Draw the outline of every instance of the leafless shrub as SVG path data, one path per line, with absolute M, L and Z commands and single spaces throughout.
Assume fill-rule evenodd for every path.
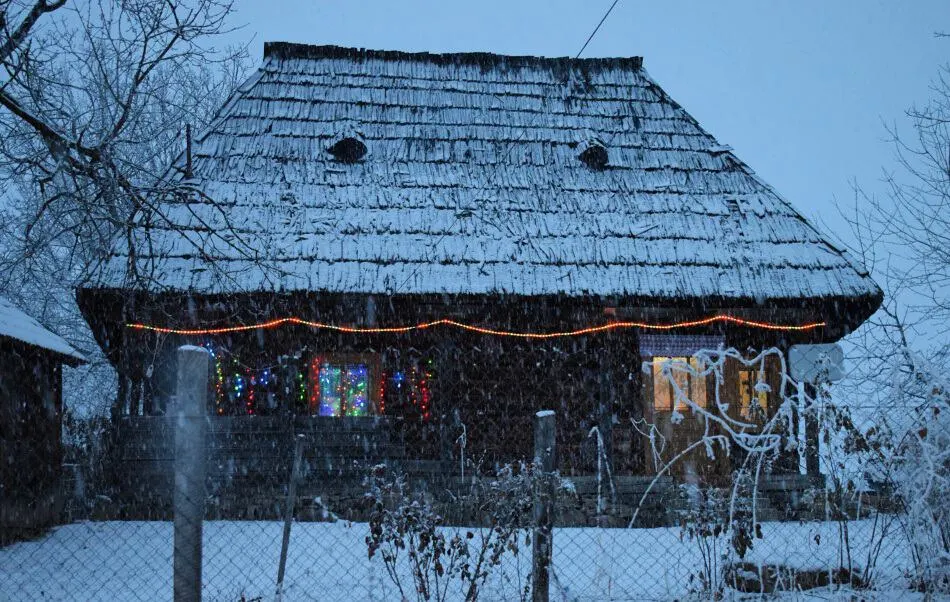
M 453 500 L 453 504 L 467 509 L 471 526 L 449 527 L 436 508 L 436 504 L 423 493 L 411 493 L 404 477 L 388 475 L 384 466 L 375 467 L 369 479 L 366 500 L 370 507 L 369 530 L 366 540 L 369 558 L 379 555 L 391 580 L 405 600 L 412 594 L 418 600 L 445 600 L 453 591 L 453 584 L 460 587 L 466 601 L 476 601 L 492 570 L 500 566 L 507 555 L 518 557 L 523 545 L 529 545 L 534 503 L 539 490 L 551 475 L 542 474 L 532 463 L 506 464 L 490 477 L 479 473 L 472 477 L 471 488 L 461 499 Z M 529 590 L 527 584 L 520 587 L 520 595 L 526 599 Z M 411 577 L 411 584 L 406 580 L 404 562 Z

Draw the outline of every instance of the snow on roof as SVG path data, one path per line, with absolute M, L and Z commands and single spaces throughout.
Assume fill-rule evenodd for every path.
M 85 358 L 60 336 L 43 327 L 39 322 L 22 311 L 5 298 L 0 297 L 0 336 L 9 337 L 25 343 L 57 353 L 71 359 L 68 363 L 86 362 Z
M 137 231 L 137 271 L 150 275 L 150 288 L 213 292 L 298 290 L 379 293 L 505 293 L 527 295 L 630 295 L 658 298 L 774 299 L 878 296 L 880 291 L 867 274 L 821 236 L 800 214 L 705 130 L 649 77 L 638 58 L 592 59 L 517 57 L 479 53 L 457 54 L 407 53 L 279 43 L 266 43 L 263 66 L 227 102 L 208 131 L 195 142 L 193 183 L 201 195 L 165 203 Z M 97 276 L 96 287 L 128 287 L 128 252 L 118 251 Z M 365 143 L 366 156 L 344 162 L 328 150 L 345 137 Z M 600 145 L 607 151 L 607 165 L 578 159 L 579 153 Z

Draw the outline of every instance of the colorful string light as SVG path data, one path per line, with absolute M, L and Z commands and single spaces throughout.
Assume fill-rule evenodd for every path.
M 321 392 L 320 369 L 323 360 L 318 356 L 314 356 L 310 363 L 309 372 L 310 391 L 309 404 L 309 412 L 311 415 L 316 413 L 321 397 Z
M 377 394 L 378 404 L 378 414 L 385 414 L 385 385 L 387 378 L 386 372 L 380 372 L 379 385 Z
M 340 367 L 326 364 L 319 367 L 319 378 L 318 380 L 320 389 L 319 408 L 319 416 L 340 416 L 344 414 L 343 376 L 343 371 Z
M 345 406 L 344 413 L 348 416 L 364 416 L 368 414 L 369 405 L 368 388 L 368 371 L 366 365 L 362 364 L 347 366 L 345 373 L 345 395 L 343 399 Z
M 303 371 L 297 371 L 298 403 L 298 407 L 302 408 L 307 406 L 307 383 Z
M 424 368 L 420 371 L 418 379 L 420 409 L 423 420 L 428 420 L 431 416 L 430 411 L 431 393 L 429 385 L 429 381 L 432 375 L 428 369 Z M 431 360 L 428 361 L 431 365 Z
M 310 365 L 310 412 L 323 416 L 365 416 L 369 414 L 369 372 L 365 364 L 345 365 L 335 365 L 324 361 L 319 357 L 314 357 Z
M 245 377 L 245 381 L 247 384 L 247 397 L 246 406 L 248 415 L 253 415 L 256 413 L 255 400 L 255 396 L 256 378 L 251 373 L 251 369 L 246 369 L 247 376 Z
M 725 314 L 719 314 L 701 319 L 662 324 L 631 321 L 616 321 L 601 325 L 566 331 L 544 332 L 519 332 L 480 327 L 449 319 L 441 319 L 409 326 L 381 327 L 351 327 L 312 321 L 294 317 L 282 318 L 255 324 L 213 328 L 184 329 L 163 327 L 138 323 L 129 323 L 125 325 L 131 329 L 167 334 L 190 335 L 215 335 L 274 328 L 285 325 L 296 325 L 353 334 L 401 334 L 443 326 L 449 326 L 472 332 L 488 335 L 532 339 L 546 339 L 587 335 L 621 329 L 659 330 L 664 331 L 704 326 L 716 323 L 728 323 L 745 327 L 777 331 L 809 331 L 826 326 L 826 322 L 814 322 L 798 325 L 781 324 L 744 319 Z

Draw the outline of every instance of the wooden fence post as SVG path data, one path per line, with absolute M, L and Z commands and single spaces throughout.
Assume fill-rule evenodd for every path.
M 201 602 L 202 550 L 202 525 L 205 509 L 205 451 L 206 408 L 208 392 L 209 352 L 200 347 L 186 345 L 179 348 L 177 354 L 178 371 L 175 412 L 177 419 L 175 431 L 174 520 L 174 553 L 173 564 L 174 576 L 173 592 L 175 602 Z
M 553 550 L 552 529 L 552 510 L 554 489 L 552 474 L 556 468 L 555 425 L 555 412 L 550 410 L 536 412 L 534 423 L 534 456 L 543 475 L 539 494 L 535 501 L 534 515 L 535 525 L 532 541 L 532 602 L 549 602 L 550 568 Z

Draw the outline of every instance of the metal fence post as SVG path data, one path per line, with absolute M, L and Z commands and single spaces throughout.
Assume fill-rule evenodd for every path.
M 805 395 L 809 402 L 806 408 L 804 419 L 805 427 L 804 433 L 806 474 L 810 477 L 820 477 L 819 451 L 820 427 L 818 389 L 814 383 L 804 382 L 803 387 Z
M 175 445 L 174 520 L 174 557 L 173 561 L 174 579 L 173 591 L 175 602 L 199 602 L 201 598 L 202 550 L 202 525 L 205 509 L 205 426 L 208 389 L 209 361 L 209 352 L 200 347 L 186 345 L 179 348 L 177 354 L 178 370 L 177 381 Z
M 283 533 L 278 572 L 275 601 L 280 602 L 282 598 L 283 583 L 284 579 L 287 555 L 296 499 L 296 493 L 297 483 L 300 478 L 300 467 L 302 460 L 303 448 L 306 437 L 302 434 L 297 434 L 295 441 L 295 449 L 285 509 Z
M 553 549 L 552 532 L 552 515 L 553 487 L 551 474 L 556 468 L 555 427 L 555 412 L 551 410 L 544 410 L 536 413 L 534 421 L 534 455 L 542 472 L 541 490 L 535 501 L 534 515 L 535 525 L 532 541 L 532 602 L 549 602 L 550 570 Z

